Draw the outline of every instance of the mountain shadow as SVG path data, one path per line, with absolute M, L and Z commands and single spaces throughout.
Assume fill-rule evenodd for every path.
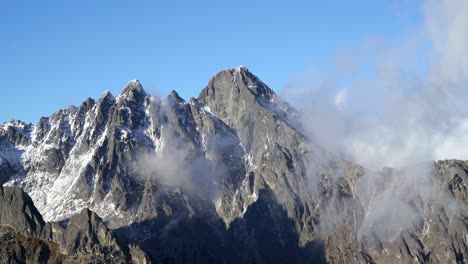
M 131 243 L 137 244 L 147 253 L 162 263 L 247 263 L 251 264 L 270 263 L 325 263 L 323 241 L 312 241 L 304 247 L 299 247 L 299 237 L 295 229 L 294 221 L 288 217 L 286 212 L 278 202 L 272 191 L 267 189 L 261 189 L 258 200 L 247 209 L 243 217 L 236 220 L 227 228 L 222 220 L 218 217 L 202 215 L 186 215 L 158 217 L 114 230 L 121 237 Z

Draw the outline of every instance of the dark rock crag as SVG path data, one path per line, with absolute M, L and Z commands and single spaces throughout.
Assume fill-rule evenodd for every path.
M 53 222 L 45 222 L 28 195 L 18 187 L 0 187 L 0 263 L 140 263 L 152 263 L 146 255 L 139 247 L 117 240 L 113 234 L 96 214 L 86 209 L 66 221 L 61 223 Z

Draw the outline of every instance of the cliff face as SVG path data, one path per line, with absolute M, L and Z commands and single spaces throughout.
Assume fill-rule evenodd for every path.
M 0 262 L 5 263 L 149 263 L 150 259 L 136 246 L 130 246 L 126 243 L 118 240 L 97 215 L 87 209 L 61 223 L 51 222 L 45 222 L 28 195 L 20 189 L 15 187 L 0 187 L 0 206 L 1 210 L 0 223 Z
M 57 111 L 51 117 L 43 118 L 35 126 L 17 121 L 7 122 L 0 127 L 0 179 L 8 186 L 19 186 L 30 195 L 38 211 L 29 206 L 22 211 L 9 211 L 11 206 L 0 213 L 0 224 L 8 225 L 9 217 L 21 215 L 17 225 L 8 227 L 23 236 L 53 241 L 62 255 L 80 254 L 82 248 L 104 258 L 108 256 L 123 256 L 127 261 L 134 255 L 145 256 L 137 247 L 129 247 L 117 241 L 139 245 L 145 252 L 163 263 L 301 263 L 305 262 L 350 263 L 380 262 L 463 263 L 467 255 L 467 163 L 460 161 L 442 161 L 426 165 L 424 171 L 416 170 L 410 174 L 427 174 L 423 185 L 431 191 L 419 192 L 412 187 L 419 185 L 404 181 L 410 169 L 371 172 L 358 165 L 337 158 L 303 135 L 294 110 L 257 77 L 243 67 L 221 71 L 212 78 L 197 99 L 192 98 L 186 103 L 174 90 L 167 98 L 161 99 L 147 94 L 137 80 L 129 82 L 120 95 L 114 97 L 107 91 L 98 100 L 88 99 L 79 106 Z M 38 210 L 48 222 L 69 219 L 67 227 L 43 222 Z M 97 215 L 113 230 L 109 231 Z

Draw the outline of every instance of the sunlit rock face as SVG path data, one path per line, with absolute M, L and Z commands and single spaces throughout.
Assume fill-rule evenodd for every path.
M 443 161 L 402 169 L 386 169 L 372 171 L 334 156 L 304 135 L 295 110 L 245 67 L 224 70 L 214 75 L 198 97 L 185 101 L 174 90 L 164 99 L 147 94 L 138 80 L 131 80 L 118 96 L 105 92 L 98 100 L 88 99 L 79 106 L 57 111 L 50 117 L 44 117 L 35 125 L 15 121 L 7 122 L 0 127 L 0 180 L 7 186 L 18 186 L 27 192 L 45 221 L 58 221 L 88 217 L 86 207 L 99 216 L 115 235 L 128 243 L 135 244 L 151 257 L 162 263 L 450 263 L 463 263 L 467 257 L 467 163 L 462 161 Z

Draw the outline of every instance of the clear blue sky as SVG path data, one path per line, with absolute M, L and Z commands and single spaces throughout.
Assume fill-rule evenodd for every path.
M 406 28 L 421 22 L 418 13 L 418 5 L 396 0 L 380 1 L 243 1 L 28 1 L 0 1 L 0 58 L 1 100 L 0 123 L 12 119 L 19 119 L 36 124 L 40 116 L 48 116 L 55 111 L 73 104 L 78 105 L 88 97 L 98 98 L 106 89 L 117 95 L 130 79 L 139 79 L 146 90 L 160 96 L 165 96 L 173 89 L 178 91 L 183 98 L 196 97 L 212 76 L 220 70 L 241 65 L 246 66 L 277 92 L 289 83 L 293 76 L 305 70 L 311 65 L 330 65 L 337 48 L 359 46 L 366 37 L 375 36 L 391 39 L 398 39 Z

